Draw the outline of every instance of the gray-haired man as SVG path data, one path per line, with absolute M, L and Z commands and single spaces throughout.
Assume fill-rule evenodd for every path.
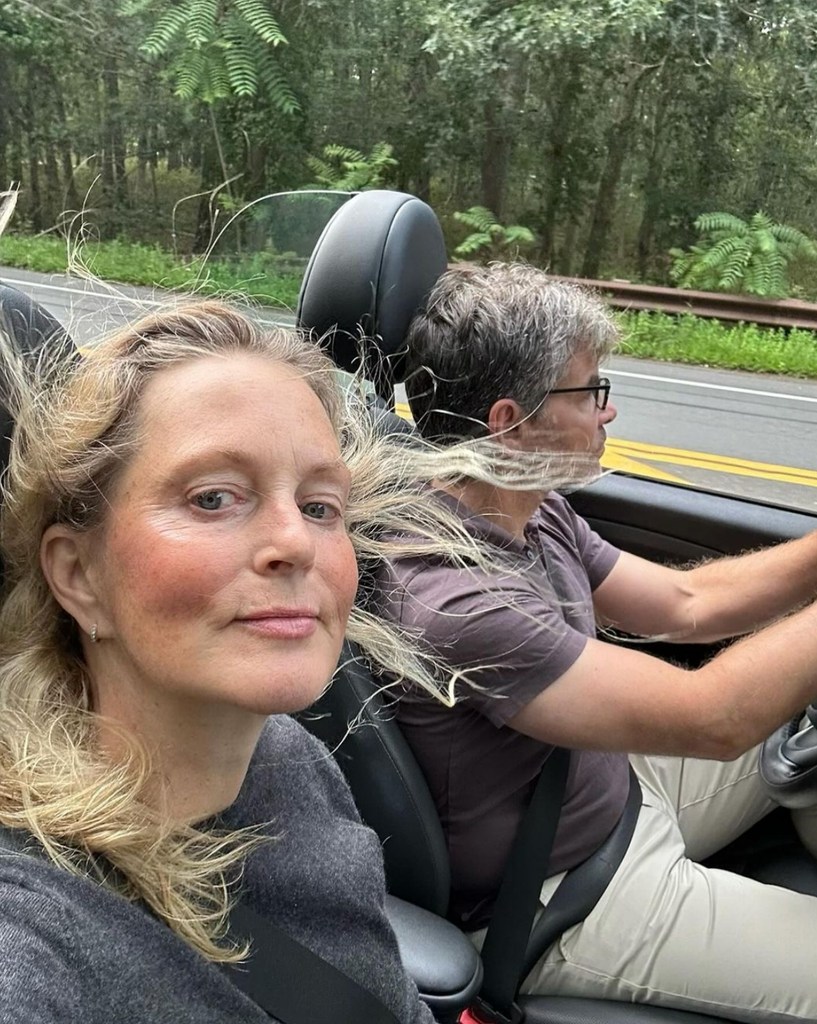
M 571 747 L 575 755 L 543 901 L 553 892 L 560 873 L 580 862 L 602 842 L 620 816 L 627 794 L 628 756 L 640 779 L 645 800 L 630 848 L 603 898 L 585 922 L 569 930 L 528 978 L 525 989 L 659 1003 L 757 1022 L 816 1019 L 817 899 L 701 867 L 698 862 L 728 843 L 774 807 L 757 781 L 755 746 L 817 695 L 817 605 L 789 615 L 817 593 L 817 534 L 764 551 L 681 570 L 657 565 L 614 548 L 591 530 L 558 494 L 504 489 L 478 480 L 466 480 L 439 493 L 508 564 L 508 574 L 490 577 L 437 562 L 407 559 L 382 571 L 379 600 L 392 617 L 424 636 L 433 649 L 475 683 L 452 710 L 413 692 L 399 701 L 399 721 L 426 774 L 446 831 L 452 863 L 452 914 L 464 927 L 477 932 L 489 917 L 507 853 L 544 760 L 553 744 Z M 615 325 L 599 300 L 525 265 L 455 268 L 444 274 L 410 328 L 408 397 L 420 433 L 439 442 L 488 434 L 519 451 L 570 452 L 598 460 L 615 413 L 599 364 L 618 340 Z M 641 652 L 597 639 L 597 625 L 689 643 L 753 633 L 697 669 L 684 669 Z M 802 815 L 797 827 L 813 852 L 817 847 L 814 815 Z

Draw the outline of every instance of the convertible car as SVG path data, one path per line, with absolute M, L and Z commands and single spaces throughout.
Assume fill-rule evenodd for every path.
M 303 715 L 304 724 L 327 742 L 347 776 L 364 819 L 382 838 L 391 898 L 389 908 L 406 966 L 439 1020 L 527 1021 L 531 1024 L 706 1024 L 727 1019 L 653 1006 L 575 998 L 518 995 L 526 971 L 561 933 L 588 913 L 603 889 L 610 845 L 627 841 L 626 829 L 612 835 L 597 853 L 568 875 L 561 898 L 533 923 L 532 883 L 524 867 L 509 872 L 505 919 L 526 901 L 518 919 L 499 922 L 509 939 L 486 948 L 484 964 L 467 938 L 445 919 L 448 901 L 448 861 L 441 827 L 424 780 L 392 717 L 388 703 L 375 694 L 379 686 L 349 648 L 333 684 L 318 704 Z M 296 316 L 298 325 L 329 349 L 339 368 L 353 379 L 367 378 L 366 396 L 380 429 L 410 434 L 411 426 L 394 415 L 395 389 L 402 379 L 402 351 L 407 322 L 447 263 L 442 234 L 433 210 L 415 198 L 399 193 L 375 191 L 335 200 L 305 269 Z M 817 515 L 615 473 L 572 495 L 570 501 L 598 532 L 619 547 L 651 559 L 679 563 L 756 548 L 805 534 L 817 527 Z M 783 807 L 718 857 L 719 866 L 817 896 L 817 866 L 799 845 Z M 802 732 L 791 722 L 771 738 L 764 750 L 764 776 L 781 803 L 791 805 L 817 798 L 814 730 Z M 53 339 L 53 322 L 41 311 L 22 310 L 14 334 L 28 347 Z M 705 647 L 672 648 L 672 658 L 686 657 L 691 665 L 712 653 Z M 524 841 L 541 862 L 548 851 L 537 851 L 535 826 Z M 769 921 L 769 942 L 785 942 Z M 604 707 L 599 708 L 598 729 L 604 730 Z

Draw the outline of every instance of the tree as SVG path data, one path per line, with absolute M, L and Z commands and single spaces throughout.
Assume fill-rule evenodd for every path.
M 236 201 L 230 186 L 234 177 L 228 168 L 224 145 L 214 109 L 217 104 L 232 97 L 244 98 L 255 97 L 262 92 L 267 102 L 287 114 L 293 114 L 300 106 L 274 55 L 274 49 L 288 42 L 264 0 L 185 0 L 169 7 L 161 0 L 128 0 L 124 10 L 131 14 L 142 13 L 151 8 L 160 11 L 156 25 L 139 48 L 152 59 L 170 56 L 170 71 L 176 82 L 176 94 L 183 99 L 199 102 L 207 110 L 215 147 L 204 147 L 202 154 L 202 190 L 194 250 L 201 251 L 209 246 L 214 222 L 213 198 L 220 187 L 225 187 L 234 207 Z

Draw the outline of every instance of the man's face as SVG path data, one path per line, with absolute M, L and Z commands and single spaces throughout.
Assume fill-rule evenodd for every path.
M 591 390 L 579 390 L 565 393 L 551 393 L 538 411 L 526 419 L 519 427 L 523 447 L 529 450 L 546 450 L 590 455 L 600 460 L 604 450 L 606 438 L 605 426 L 618 415 L 614 405 L 609 402 L 604 410 L 598 408 L 596 398 L 598 393 Z M 589 352 L 583 351 L 573 357 L 563 378 L 557 382 L 554 392 L 564 389 L 590 388 L 600 380 L 598 360 Z

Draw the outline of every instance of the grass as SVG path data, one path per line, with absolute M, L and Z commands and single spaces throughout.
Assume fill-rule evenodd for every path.
M 101 279 L 136 285 L 182 290 L 210 296 L 233 297 L 250 297 L 265 305 L 292 309 L 296 306 L 301 277 L 300 273 L 276 268 L 277 257 L 265 252 L 252 254 L 239 262 L 223 260 L 182 260 L 157 246 L 119 241 L 88 242 L 82 249 L 82 261 L 92 275 Z M 64 239 L 50 236 L 33 237 L 8 234 L 0 238 L 0 264 L 46 273 L 65 273 L 68 266 L 68 249 Z
M 728 324 L 687 315 L 674 317 L 665 314 L 644 312 L 619 314 L 624 339 L 620 350 L 623 355 L 673 362 L 817 378 L 817 333 L 809 331 L 763 328 L 753 324 Z M 184 261 L 157 246 L 119 241 L 88 243 L 81 254 L 90 272 L 99 278 L 137 285 L 175 289 L 225 297 L 250 297 L 265 305 L 291 309 L 295 308 L 302 274 L 286 260 L 268 252 L 254 253 L 239 262 L 213 259 L 202 265 L 201 261 Z M 59 237 L 6 234 L 0 240 L 0 263 L 46 273 L 66 271 L 68 263 L 66 242 Z
M 817 333 L 805 330 L 784 331 L 778 328 L 767 328 L 749 323 L 726 324 L 716 320 L 697 318 L 691 315 L 675 317 L 660 313 L 641 312 L 621 314 L 620 318 L 623 340 L 619 350 L 621 354 L 650 359 L 749 371 L 817 378 Z

